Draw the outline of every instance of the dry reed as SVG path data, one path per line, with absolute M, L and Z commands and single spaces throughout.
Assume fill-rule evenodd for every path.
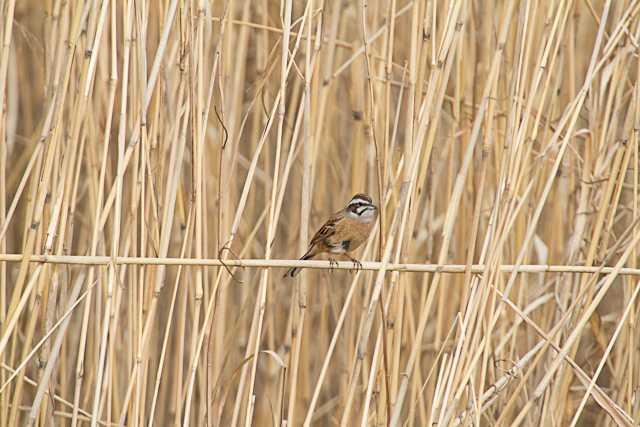
M 416 0 L 32 1 L 0 0 L 0 426 L 133 426 L 368 425 L 627 426 L 640 422 L 639 301 L 640 167 L 640 0 Z M 352 263 L 342 262 L 330 272 L 327 260 L 297 261 L 315 228 L 355 192 L 369 192 L 381 207 L 380 222 L 360 255 L 363 269 L 349 273 Z M 298 279 L 281 279 L 283 267 L 305 266 Z

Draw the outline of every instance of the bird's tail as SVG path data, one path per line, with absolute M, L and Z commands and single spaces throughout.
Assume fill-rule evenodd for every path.
M 287 272 L 283 275 L 283 279 L 288 277 L 292 278 L 296 276 L 301 270 L 301 267 L 294 267 L 287 270 Z M 307 260 L 312 258 L 315 254 L 314 254 L 310 251 L 307 252 L 307 253 L 300 258 L 300 260 Z

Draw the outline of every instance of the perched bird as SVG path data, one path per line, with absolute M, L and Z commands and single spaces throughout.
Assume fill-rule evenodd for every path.
M 361 266 L 360 262 L 351 256 L 350 252 L 354 251 L 366 241 L 378 216 L 378 207 L 372 203 L 372 199 L 368 195 L 359 193 L 354 195 L 346 207 L 331 216 L 312 238 L 307 251 L 299 260 L 306 260 L 311 259 L 322 253 L 337 254 L 344 255 L 357 265 Z M 295 267 L 288 270 L 283 277 L 293 277 L 298 274 L 301 268 Z M 335 262 L 331 257 L 329 262 Z

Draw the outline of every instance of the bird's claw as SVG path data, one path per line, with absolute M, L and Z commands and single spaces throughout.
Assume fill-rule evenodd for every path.
M 348 256 L 348 257 L 353 264 L 353 269 L 350 269 L 350 272 L 357 272 L 363 268 L 362 263 L 358 260 L 350 256 Z
M 362 269 L 363 268 L 362 264 L 359 260 L 355 259 L 351 259 L 352 263 L 353 261 L 354 269 L 356 272 Z
M 338 262 L 333 258 L 329 258 L 330 270 L 331 273 L 333 273 L 334 268 L 338 266 Z

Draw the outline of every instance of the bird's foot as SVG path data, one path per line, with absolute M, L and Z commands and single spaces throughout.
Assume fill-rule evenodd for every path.
M 362 263 L 358 260 L 354 258 L 350 258 L 354 266 L 354 269 L 349 271 L 353 271 L 357 272 L 363 268 Z
M 329 259 L 330 268 L 330 272 L 333 273 L 334 269 L 334 268 L 338 266 L 338 262 L 333 258 L 329 258 L 328 261 Z

